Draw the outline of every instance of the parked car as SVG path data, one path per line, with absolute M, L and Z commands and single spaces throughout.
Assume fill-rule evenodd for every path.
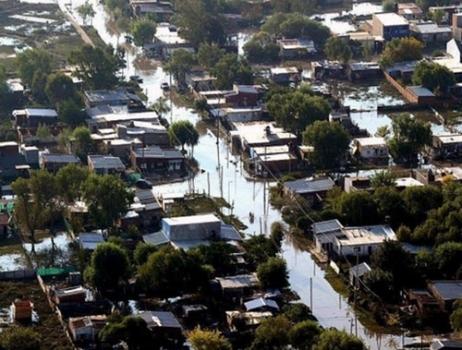
M 143 79 L 139 76 L 137 75 L 133 75 L 128 78 L 132 81 L 133 81 L 139 84 L 143 83 Z
M 168 83 L 165 82 L 161 84 L 161 89 L 164 91 L 169 91 L 170 88 Z
M 135 182 L 136 187 L 137 187 L 141 189 L 151 189 L 153 186 L 153 184 L 149 181 L 145 179 L 140 179 Z

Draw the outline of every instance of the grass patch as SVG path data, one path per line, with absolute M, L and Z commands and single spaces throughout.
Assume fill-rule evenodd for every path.
M 327 267 L 326 271 L 325 272 L 325 278 L 336 292 L 340 294 L 342 296 L 346 298 L 348 298 L 349 294 L 349 288 L 341 277 L 341 276 L 336 273 L 331 267 Z
M 50 349 L 71 350 L 73 348 L 65 334 L 58 319 L 56 314 L 52 311 L 48 303 L 44 294 L 36 281 L 34 280 L 29 282 L 0 282 L 0 307 L 4 308 L 9 306 L 14 299 L 25 297 L 29 298 L 34 304 L 34 309 L 37 313 L 39 317 L 39 323 L 30 327 L 40 335 L 42 341 L 41 346 L 42 349 Z

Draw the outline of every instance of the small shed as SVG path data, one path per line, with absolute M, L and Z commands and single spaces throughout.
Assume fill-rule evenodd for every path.
M 349 282 L 351 286 L 355 285 L 357 279 L 361 279 L 365 274 L 371 271 L 371 270 L 370 266 L 365 262 L 363 262 L 359 264 L 354 266 L 349 269 Z

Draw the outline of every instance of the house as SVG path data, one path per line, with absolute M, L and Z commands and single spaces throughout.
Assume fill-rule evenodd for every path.
M 347 73 L 349 80 L 354 81 L 373 79 L 379 78 L 383 74 L 379 64 L 376 62 L 353 62 L 348 65 Z
M 232 92 L 226 93 L 224 96 L 227 105 L 234 107 L 242 107 L 257 106 L 261 93 L 259 87 L 254 85 L 242 85 L 234 84 Z
M 32 321 L 32 317 L 34 305 L 30 300 L 26 300 L 16 299 L 11 305 L 10 309 L 11 311 L 11 315 L 12 319 L 16 322 L 30 322 Z
M 343 180 L 344 187 L 344 191 L 348 193 L 356 191 L 368 191 L 372 189 L 371 186 L 370 176 L 353 176 L 349 175 L 351 176 L 346 176 Z
M 454 25 L 454 23 L 458 20 L 454 17 L 462 11 L 462 6 L 459 4 L 451 4 L 453 5 L 439 6 L 432 6 L 428 8 L 428 17 L 432 16 L 435 12 L 439 12 L 443 14 L 441 22 L 445 24 Z
M 287 60 L 307 58 L 309 56 L 317 53 L 314 42 L 311 40 L 300 38 L 296 38 L 294 39 L 284 39 L 278 40 L 278 44 L 280 48 L 280 57 Z
M 182 49 L 193 52 L 194 51 L 190 43 L 185 39 L 180 36 L 177 27 L 168 23 L 158 23 L 156 27 L 156 32 L 154 36 L 153 43 L 151 44 L 144 45 L 144 50 L 149 56 L 158 57 L 165 59 L 169 58 L 175 50 Z
M 439 304 L 441 309 L 446 311 L 451 312 L 454 302 L 462 298 L 462 280 L 435 280 L 429 282 L 427 286 L 431 293 L 437 300 Z
M 407 61 L 403 62 L 400 62 L 396 63 L 392 66 L 386 69 L 385 73 L 391 77 L 396 80 L 406 81 L 410 81 L 414 72 L 415 69 L 418 63 L 418 61 Z
M 49 153 L 41 152 L 39 156 L 39 163 L 41 169 L 45 169 L 51 172 L 56 172 L 63 167 L 69 164 L 80 164 L 80 159 L 76 156 L 72 154 L 65 154 Z
M 337 220 L 329 220 L 312 224 L 312 230 L 314 238 L 316 251 L 325 253 L 330 256 L 336 257 L 343 256 L 368 256 L 387 240 L 396 240 L 395 232 L 389 226 L 383 225 L 352 227 L 345 227 Z
M 244 308 L 245 306 L 246 311 L 251 312 L 257 311 L 258 312 L 263 312 L 267 311 L 271 312 L 275 312 L 279 311 L 279 307 L 276 301 L 269 299 L 260 297 L 260 298 L 253 299 L 244 303 Z
M 453 134 L 446 133 L 442 134 L 433 135 L 432 140 L 432 156 L 439 159 L 444 159 L 457 158 L 462 155 L 462 134 L 457 133 Z
M 107 315 L 94 315 L 96 316 L 73 317 L 69 318 L 68 323 L 68 329 L 73 341 L 79 343 L 90 343 L 95 342 L 100 331 L 103 329 L 107 322 Z
M 425 22 L 421 23 L 415 23 L 411 24 L 410 29 L 413 36 L 427 44 L 435 43 L 440 42 L 446 42 L 452 38 L 452 32 L 450 26 L 444 26 L 431 22 Z
M 407 20 L 420 20 L 423 16 L 423 12 L 422 10 L 417 4 L 413 3 L 397 3 L 397 14 L 401 16 Z
M 431 342 L 430 346 L 430 350 L 461 350 L 462 348 L 462 341 L 453 340 L 445 339 L 435 339 Z
M 341 79 L 345 77 L 345 69 L 344 65 L 340 62 L 336 61 L 330 61 L 324 60 L 322 61 L 315 61 L 311 63 L 311 68 L 312 76 L 316 79 L 320 79 L 320 80 L 328 78 L 337 79 Z
M 142 141 L 138 139 L 128 140 L 115 138 L 117 139 L 103 140 L 101 148 L 103 152 L 107 153 L 120 158 L 126 161 L 130 159 L 130 155 L 132 148 L 138 148 L 142 147 Z M 92 134 L 92 139 L 94 139 L 93 136 Z
M 70 302 L 81 303 L 85 302 L 87 294 L 87 290 L 81 286 L 74 286 L 76 287 L 60 288 L 51 287 L 50 291 L 50 295 L 55 304 L 69 303 Z
M 133 169 L 139 169 L 145 173 L 172 172 L 181 172 L 185 171 L 185 159 L 183 154 L 179 151 L 173 148 L 163 149 L 157 146 L 150 146 L 146 147 L 131 150 L 131 161 Z
M 11 141 L 4 142 L 0 142 L 0 174 L 2 178 L 13 179 L 23 174 L 27 174 L 30 167 L 27 162 L 25 156 L 19 152 L 19 146 L 17 142 Z
M 144 122 L 151 123 L 155 125 L 160 125 L 158 115 L 154 112 L 146 111 L 136 112 L 132 112 L 128 111 L 124 106 L 120 110 L 114 111 L 110 107 L 108 111 L 105 107 L 101 110 L 105 113 L 99 113 L 91 116 L 91 118 L 86 121 L 93 133 L 98 129 L 111 128 L 111 129 L 115 128 L 118 124 L 122 124 L 129 125 L 135 122 Z M 117 134 L 116 130 L 111 132 Z
M 130 5 L 135 16 L 139 17 L 144 16 L 153 16 L 157 22 L 162 22 L 169 21 L 171 17 L 174 13 L 173 9 L 173 5 L 168 1 L 152 0 L 130 0 Z
M 462 39 L 462 14 L 459 10 L 459 12 L 452 14 L 452 24 L 451 29 L 452 27 L 453 40 L 460 42 Z
M 162 215 L 162 209 L 154 194 L 152 189 L 145 189 L 147 190 L 137 188 L 135 194 L 134 201 L 130 207 L 130 210 L 135 211 L 140 216 L 141 226 L 144 227 L 151 227 L 156 225 L 160 222 Z
M 438 57 L 433 59 L 432 62 L 436 63 L 445 67 L 448 69 L 455 75 L 456 81 L 461 82 L 462 80 L 462 65 L 461 46 L 459 42 L 454 39 L 450 39 L 446 44 L 446 50 L 447 56 L 443 57 Z M 456 85 L 456 90 L 459 89 L 460 91 L 460 84 Z M 462 22 L 462 16 L 461 19 Z
M 382 51 L 385 44 L 382 36 L 377 36 L 373 35 L 367 31 L 363 30 L 365 31 L 360 31 L 350 32 L 340 35 L 340 37 L 345 38 L 347 42 L 351 42 L 354 44 L 352 48 L 353 52 L 359 55 L 365 46 L 372 53 L 379 53 Z
M 278 67 L 274 68 L 270 68 L 270 77 L 272 81 L 278 84 L 283 84 L 298 83 L 301 79 L 300 73 L 296 67 Z
M 164 311 L 142 311 L 135 315 L 141 317 L 146 323 L 149 330 L 156 335 L 160 336 L 165 337 L 171 340 L 178 340 L 180 341 L 183 337 L 182 333 L 183 329 L 181 325 L 178 320 L 173 313 Z
M 123 175 L 126 169 L 124 165 L 119 157 L 100 155 L 87 155 L 87 161 L 88 167 L 90 171 L 100 175 L 109 175 L 107 174 L 116 175 Z
M 381 36 L 387 41 L 398 38 L 409 36 L 409 22 L 403 17 L 395 13 L 380 13 L 372 15 L 372 34 L 377 36 Z
M 405 291 L 406 302 L 415 308 L 416 313 L 420 318 L 424 318 L 427 316 L 433 317 L 441 312 L 437 301 L 429 291 L 425 289 L 411 289 Z
M 353 139 L 350 145 L 350 151 L 353 156 L 356 156 L 364 160 L 387 160 L 389 157 L 389 153 L 388 146 L 386 140 L 382 137 L 366 137 L 362 138 L 357 138 Z
M 123 106 L 127 107 L 129 111 L 131 110 L 135 111 L 144 110 L 145 108 L 144 104 L 140 98 L 135 94 L 125 89 L 116 89 L 114 90 L 92 90 L 84 91 L 83 95 L 85 104 L 87 108 L 101 107 L 108 106 Z
M 95 250 L 97 246 L 105 241 L 103 234 L 99 232 L 83 232 L 78 235 L 78 240 L 79 244 L 82 249 L 91 251 Z
M 288 145 L 296 142 L 296 135 L 290 133 L 279 127 L 276 127 L 275 123 L 260 121 L 261 122 L 239 123 L 233 123 L 234 129 L 230 133 L 233 140 L 242 150 L 249 150 L 250 148 L 275 146 Z
M 233 226 L 224 224 L 220 219 L 213 214 L 204 214 L 200 215 L 186 216 L 179 217 L 163 218 L 161 221 L 161 231 L 153 234 L 142 236 L 145 241 L 154 245 L 157 245 L 169 243 L 178 248 L 188 249 L 195 246 L 207 244 L 211 241 L 219 240 L 228 241 L 239 241 L 242 239 L 239 233 Z
M 36 129 L 40 125 L 55 125 L 58 120 L 58 115 L 55 109 L 37 108 L 27 108 L 25 109 L 17 110 L 13 110 L 12 114 L 13 120 L 13 126 L 17 128 L 18 127 L 32 129 Z
M 253 107 L 224 107 L 211 109 L 209 112 L 215 118 L 219 118 L 224 121 L 228 123 L 245 123 L 262 120 L 263 110 L 262 106 L 257 106 Z
M 408 187 L 424 186 L 424 184 L 417 180 L 412 177 L 401 177 L 395 179 L 395 188 L 399 190 L 403 190 Z
M 226 295 L 234 296 L 238 295 L 242 295 L 258 287 L 259 286 L 259 282 L 256 274 L 244 274 L 240 275 L 236 275 L 232 276 L 220 277 L 215 278 L 216 283 L 217 282 L 221 292 Z
M 284 172 L 295 170 L 298 165 L 298 158 L 292 153 L 289 145 L 283 145 L 280 146 L 251 147 L 249 151 L 250 153 L 249 165 L 256 175 L 265 176 L 276 173 L 277 174 Z
M 147 146 L 154 145 L 165 147 L 169 146 L 170 142 L 167 130 L 164 126 L 160 124 L 157 119 L 156 122 L 142 121 L 133 120 L 123 124 L 116 124 L 116 131 L 119 139 L 127 139 L 132 140 L 137 139 L 141 141 L 143 145 Z
M 298 195 L 311 202 L 311 203 L 322 202 L 326 194 L 330 190 L 335 187 L 335 182 L 329 177 L 322 177 L 318 178 L 306 178 L 290 181 L 284 182 L 283 186 L 284 188 L 284 192 L 289 195 L 292 196 Z
M 360 264 L 353 266 L 349 269 L 349 280 L 350 286 L 355 286 L 358 280 L 362 279 L 367 273 L 371 271 L 371 270 L 370 266 L 365 262 L 360 263 Z

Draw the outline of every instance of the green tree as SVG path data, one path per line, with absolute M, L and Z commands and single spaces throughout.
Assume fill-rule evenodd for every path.
M 60 101 L 57 107 L 58 107 L 58 115 L 60 120 L 70 126 L 76 126 L 81 124 L 85 121 L 86 115 L 84 111 L 75 100 L 71 99 Z
M 233 270 L 233 260 L 231 254 L 236 252 L 235 248 L 225 242 L 213 242 L 209 245 L 202 245 L 191 250 L 190 249 L 190 253 L 197 258 L 201 265 L 207 265 L 211 266 L 216 274 L 221 275 L 225 275 L 231 273 Z
M 459 301 L 455 303 L 453 312 L 451 313 L 450 317 L 450 321 L 452 329 L 459 332 L 462 331 L 462 303 L 460 299 Z
M 142 47 L 147 44 L 152 43 L 154 36 L 156 32 L 156 23 L 148 18 L 143 18 L 137 20 L 132 24 L 131 31 L 135 45 Z
M 271 96 L 267 103 L 268 112 L 276 121 L 280 125 L 285 129 L 295 133 L 299 134 L 314 122 L 320 120 L 327 120 L 330 111 L 330 107 L 327 101 L 323 98 L 318 96 L 314 96 L 309 93 L 305 93 L 302 91 L 296 91 L 294 92 L 290 92 L 276 93 Z
M 393 287 L 393 277 L 392 273 L 383 270 L 379 268 L 374 268 L 364 276 L 364 283 L 368 288 L 385 301 L 390 302 L 396 300 L 396 295 L 395 291 Z
M 146 263 L 139 268 L 139 282 L 146 290 L 160 296 L 165 297 L 176 295 L 179 293 L 196 291 L 207 283 L 208 277 L 202 267 L 196 259 L 181 250 L 176 250 L 169 247 L 160 250 L 150 255 Z
M 77 6 L 77 11 L 80 16 L 81 16 L 84 23 L 86 23 L 88 18 L 90 18 L 90 20 L 92 20 L 96 13 L 94 10 L 92 5 L 87 1 L 86 2 L 78 7 Z
M 190 73 L 192 68 L 195 63 L 195 58 L 193 54 L 188 51 L 184 49 L 179 49 L 174 51 L 169 60 L 165 66 L 166 71 L 173 75 L 174 78 L 177 83 L 179 88 L 184 88 L 186 85 L 186 75 Z
M 348 134 L 342 126 L 337 123 L 330 123 L 327 121 L 316 121 L 307 128 L 303 135 L 304 143 L 313 147 L 314 149 L 310 156 L 311 162 L 317 167 L 321 169 L 332 169 L 338 166 L 344 158 L 349 146 L 350 138 Z
M 382 186 L 375 189 L 373 196 L 373 200 L 376 206 L 376 211 L 380 220 L 383 221 L 388 222 L 394 227 L 396 227 L 403 222 L 402 218 L 406 216 L 406 206 L 404 201 L 400 193 L 395 189 L 391 186 Z
M 266 261 L 269 257 L 273 257 L 277 254 L 279 250 L 272 240 L 268 238 L 263 235 L 253 235 L 253 236 L 243 241 L 243 245 L 247 255 L 249 262 L 255 265 L 261 264 Z
M 419 63 L 416 67 L 412 77 L 413 84 L 417 85 L 421 85 L 427 88 L 433 92 L 438 95 L 444 95 L 448 93 L 450 88 L 455 84 L 456 80 L 453 72 L 446 67 L 440 65 L 436 63 L 423 61 Z
M 52 71 L 52 58 L 50 54 L 46 51 L 42 49 L 28 49 L 17 55 L 16 62 L 18 73 L 21 79 L 26 85 L 31 86 L 34 78 L 40 75 L 48 76 Z M 41 89 L 44 90 L 45 86 L 44 84 Z
M 133 256 L 135 263 L 139 266 L 143 265 L 148 259 L 150 255 L 158 251 L 157 247 L 153 245 L 144 243 L 143 242 L 139 242 L 136 246 Z
M 112 175 L 107 175 L 101 176 L 93 174 L 88 177 L 83 186 L 84 186 L 83 197 L 88 207 L 91 216 L 96 225 L 100 228 L 106 228 L 113 225 L 120 216 L 126 213 L 133 200 L 133 193 L 128 190 L 124 182 L 119 177 Z
M 185 145 L 194 146 L 198 144 L 199 135 L 193 124 L 189 121 L 185 120 L 180 120 L 182 121 L 177 121 L 171 124 L 168 130 L 169 137 L 172 144 L 181 145 L 183 152 Z
M 179 27 L 181 36 L 190 42 L 194 47 L 198 47 L 201 43 L 206 42 L 211 43 L 224 44 L 226 37 L 223 24 L 224 22 L 217 7 L 217 2 L 205 0 L 182 0 L 175 3 L 177 14 L 176 19 Z
M 71 52 L 68 60 L 70 64 L 74 65 L 76 68 L 74 75 L 78 78 L 82 80 L 87 88 L 96 89 L 100 89 L 113 88 L 119 81 L 117 74 L 119 70 L 125 67 L 125 62 L 122 54 L 111 47 L 102 48 L 86 45 L 78 49 Z
M 336 60 L 346 64 L 348 63 L 352 56 L 352 52 L 350 46 L 345 41 L 345 40 L 339 37 L 332 37 L 327 40 L 324 49 L 324 51 L 328 59 L 332 60 Z
M 103 343 L 116 344 L 123 340 L 128 345 L 129 349 L 138 350 L 156 349 L 156 345 L 152 333 L 148 328 L 146 322 L 141 317 L 131 316 L 126 316 L 119 322 L 108 322 L 105 326 L 99 333 L 98 337 Z
M 74 99 L 76 96 L 76 91 L 75 86 L 71 78 L 61 73 L 56 73 L 48 76 L 45 88 L 45 92 L 47 96 L 49 101 L 54 104 L 67 100 Z
M 448 278 L 452 278 L 456 277 L 456 273 L 462 265 L 462 242 L 447 242 L 438 246 L 435 251 L 435 259 L 438 263 L 438 267 L 441 273 Z
M 343 331 L 338 330 L 334 328 L 323 330 L 323 332 L 320 335 L 317 342 L 313 347 L 313 350 L 330 350 L 334 349 L 339 350 L 362 350 L 366 349 L 364 345 L 360 339 Z
M 171 109 L 169 105 L 168 104 L 168 100 L 164 97 L 159 97 L 153 104 L 151 107 L 151 108 L 157 115 L 160 119 L 163 118 L 164 115 L 170 112 Z
M 117 288 L 127 281 L 130 276 L 130 268 L 129 261 L 126 251 L 119 247 L 119 246 L 112 243 L 105 242 L 98 245 L 92 254 L 90 263 L 85 272 L 85 277 L 86 281 L 95 287 L 101 292 L 105 292 L 109 290 L 117 290 Z
M 263 321 L 258 327 L 255 332 L 255 337 L 253 342 L 250 348 L 252 350 L 279 350 L 286 349 L 289 342 L 289 332 L 291 328 L 291 323 L 284 315 L 280 315 L 275 317 L 269 318 Z
M 432 209 L 437 208 L 441 206 L 443 198 L 441 193 L 439 189 L 434 186 L 416 186 L 406 188 L 402 193 L 402 197 L 405 203 L 406 207 L 406 211 L 409 215 L 408 220 L 415 224 L 421 222 L 425 219 L 428 211 Z
M 250 62 L 255 63 L 269 63 L 276 62 L 279 58 L 280 47 L 273 41 L 275 40 L 266 32 L 259 32 L 254 34 L 250 40 L 243 47 L 246 57 Z
M 317 322 L 310 320 L 306 320 L 296 324 L 291 328 L 289 332 L 289 336 L 290 344 L 297 349 L 311 349 L 315 343 L 317 338 L 321 332 L 321 329 L 317 323 Z
M 226 89 L 231 88 L 234 83 L 248 85 L 253 83 L 253 75 L 252 70 L 248 63 L 244 60 L 240 60 L 236 54 L 226 54 L 215 65 L 212 70 L 212 74 L 216 77 L 215 86 L 219 89 Z
M 332 202 L 333 209 L 339 214 L 345 222 L 351 225 L 358 225 L 373 224 L 376 222 L 377 218 L 376 204 L 372 196 L 367 191 L 355 191 L 348 193 L 342 193 L 336 200 Z
M 74 164 L 69 164 L 59 169 L 56 175 L 56 179 L 58 186 L 59 190 L 59 194 L 68 204 L 72 203 L 81 198 L 83 189 L 83 186 L 89 175 L 89 172 L 87 168 Z
M 282 239 L 283 241 L 286 231 L 286 230 L 283 223 L 281 222 L 277 222 L 277 221 L 272 223 L 271 227 L 271 231 L 270 238 L 274 243 L 276 245 L 281 248 Z
M 199 47 L 197 55 L 197 59 L 199 64 L 203 67 L 209 70 L 213 68 L 218 61 L 224 56 L 225 52 L 224 50 L 220 48 L 217 44 L 213 43 L 212 44 L 206 43 L 202 43 Z
M 312 313 L 309 307 L 302 303 L 294 303 L 290 304 L 284 305 L 282 311 L 283 311 L 283 315 L 289 319 L 292 323 L 299 323 L 310 320 L 314 322 L 315 318 Z
M 39 334 L 33 330 L 29 328 L 15 326 L 7 328 L 2 332 L 0 334 L 0 346 L 5 350 L 41 350 L 41 338 Z
M 43 142 L 45 141 L 49 141 L 51 140 L 53 135 L 52 134 L 49 127 L 47 125 L 39 124 L 36 131 L 36 136 L 39 140 Z
M 7 84 L 7 78 L 6 71 L 5 67 L 0 64 L 0 107 L 7 108 L 9 108 L 13 106 L 14 102 L 13 94 L 11 92 Z
M 267 261 L 260 264 L 257 269 L 257 275 L 259 280 L 262 287 L 266 289 L 277 288 L 284 288 L 288 286 L 288 276 L 287 267 L 285 262 L 282 258 L 276 257 L 270 257 Z
M 411 117 L 403 115 L 393 119 L 392 124 L 393 136 L 388 143 L 391 154 L 396 163 L 414 163 L 418 155 L 427 145 L 431 145 L 432 139 L 432 133 L 430 125 Z
M 86 162 L 88 154 L 94 150 L 94 143 L 91 137 L 91 133 L 89 129 L 83 126 L 82 127 L 78 127 L 74 129 L 70 138 L 72 142 L 74 153 L 84 162 Z
M 422 57 L 422 51 L 424 46 L 422 42 L 412 37 L 405 37 L 407 38 L 394 39 L 389 42 L 382 53 L 381 58 L 381 64 L 384 66 L 390 66 L 397 62 L 408 61 L 420 60 Z
M 429 13 L 429 14 L 432 20 L 439 25 L 441 24 L 443 19 L 445 15 L 445 12 L 441 9 L 436 9 Z
M 394 0 L 384 0 L 382 3 L 382 7 L 384 12 L 395 12 L 396 6 L 396 1 Z
M 394 187 L 395 185 L 396 176 L 392 173 L 389 171 L 378 171 L 371 177 L 370 181 L 373 188 L 388 187 Z
M 231 350 L 232 347 L 228 340 L 217 330 L 205 330 L 198 327 L 188 333 L 188 340 L 194 350 Z
M 37 71 L 34 75 L 30 86 L 30 90 L 33 97 L 36 101 L 40 103 L 45 104 L 49 101 L 47 101 L 47 96 L 45 92 L 45 89 L 47 81 L 47 74 L 41 71 Z

